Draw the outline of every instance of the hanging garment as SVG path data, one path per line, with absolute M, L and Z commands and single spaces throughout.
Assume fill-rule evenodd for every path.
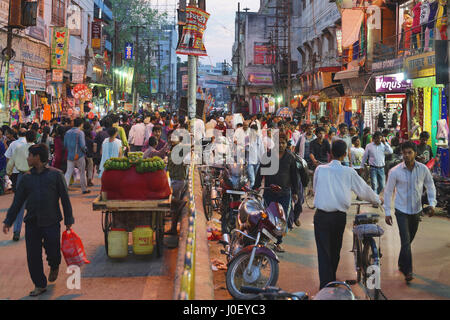
M 342 46 L 346 48 L 352 46 L 359 38 L 361 25 L 363 21 L 364 17 L 364 12 L 361 10 L 346 9 L 342 9 Z
M 430 29 L 434 29 L 435 25 L 435 20 L 437 12 L 438 6 L 438 2 L 436 1 L 429 3 L 430 9 L 427 28 L 428 27 Z
M 450 175 L 449 160 L 449 149 L 439 148 L 438 149 L 439 154 L 440 152 L 441 171 L 441 175 L 444 177 L 449 177 Z
M 391 125 L 392 126 L 390 127 L 395 129 L 397 126 L 398 119 L 398 115 L 397 112 L 394 112 L 392 115 Z
M 378 130 L 382 128 L 385 128 L 385 123 L 383 113 L 380 112 L 377 117 L 377 124 Z
M 429 87 L 425 87 L 427 88 L 423 88 L 423 108 L 424 112 L 423 125 L 423 130 L 429 132 L 431 136 L 431 130 L 432 128 L 431 123 L 432 119 L 431 118 L 432 114 L 431 95 L 431 88 Z M 427 144 L 431 145 L 431 139 Z
M 417 34 L 421 32 L 420 20 L 421 10 L 421 2 L 417 2 L 417 3 L 412 10 L 413 12 L 413 19 L 412 32 L 413 34 Z
M 441 119 L 437 121 L 437 130 L 436 139 L 448 139 L 449 133 L 450 132 L 449 129 L 446 119 Z
M 424 125 L 424 90 L 423 88 L 419 88 L 418 91 L 418 98 L 416 106 L 417 115 L 416 116 L 421 127 L 425 126 Z
M 432 115 L 431 124 L 431 129 L 430 133 L 431 137 L 431 144 L 433 152 L 433 154 L 436 154 L 437 148 L 436 143 L 437 127 L 437 123 L 440 118 L 440 109 L 439 92 L 439 88 L 435 87 L 433 87 L 431 91 L 431 103 L 432 101 L 431 110 L 431 117 Z
M 436 17 L 436 28 L 439 32 L 440 34 L 441 40 L 447 40 L 447 33 L 446 35 L 447 27 L 447 18 L 446 14 L 447 10 L 447 0 L 439 0 L 439 4 Z
M 442 89 L 441 94 L 441 119 L 446 119 L 447 121 L 448 113 L 448 104 L 447 106 L 448 100 L 448 96 L 445 89 Z

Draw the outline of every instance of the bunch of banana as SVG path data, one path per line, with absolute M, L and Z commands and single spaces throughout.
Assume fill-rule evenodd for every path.
M 104 166 L 105 170 L 127 170 L 131 168 L 131 164 L 128 159 L 129 158 L 123 157 L 119 158 L 111 158 L 105 162 Z
M 165 164 L 163 160 L 158 157 L 154 157 L 150 159 L 141 159 L 136 165 L 136 170 L 138 173 L 153 172 L 157 171 L 158 170 L 162 170 L 165 168 Z
M 143 159 L 143 152 L 129 152 L 128 155 L 129 162 L 133 164 L 138 164 L 136 163 L 140 162 L 138 161 Z

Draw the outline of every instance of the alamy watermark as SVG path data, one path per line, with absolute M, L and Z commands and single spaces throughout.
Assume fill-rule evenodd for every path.
M 381 276 L 380 267 L 377 265 L 371 265 L 366 269 L 366 274 L 369 275 L 366 281 L 366 287 L 371 290 L 376 289 L 381 289 Z
M 186 129 L 177 129 L 172 133 L 171 140 L 182 141 L 175 145 L 171 152 L 170 156 L 173 163 L 177 165 L 184 163 L 189 165 L 193 160 L 195 164 L 220 165 L 248 164 L 249 162 L 253 164 L 261 163 L 261 175 L 275 175 L 279 169 L 279 152 L 280 142 L 279 138 L 280 134 L 278 129 L 270 129 L 270 136 L 262 137 L 260 131 L 248 128 L 246 132 L 242 129 L 227 129 L 225 137 L 221 130 L 214 129 L 207 134 L 212 137 L 211 142 L 205 146 L 203 144 L 203 135 L 194 133 L 193 137 Z M 192 141 L 193 140 L 194 159 L 191 159 Z
M 69 265 L 65 273 L 70 274 L 66 282 L 66 285 L 69 290 L 81 290 L 81 270 L 79 266 L 75 265 Z

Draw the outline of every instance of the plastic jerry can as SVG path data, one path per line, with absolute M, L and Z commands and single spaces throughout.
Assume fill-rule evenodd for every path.
M 153 230 L 148 226 L 138 226 L 132 231 L 133 237 L 133 250 L 134 254 L 139 255 L 145 255 L 152 254 L 153 250 Z
M 108 256 L 111 258 L 123 258 L 127 257 L 128 253 L 128 233 L 125 229 L 113 228 L 108 234 Z

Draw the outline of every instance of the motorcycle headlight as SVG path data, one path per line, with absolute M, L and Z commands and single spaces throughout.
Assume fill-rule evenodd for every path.
M 274 233 L 278 236 L 284 236 L 286 233 L 286 228 L 287 224 L 285 220 L 277 217 L 275 219 L 275 228 Z

